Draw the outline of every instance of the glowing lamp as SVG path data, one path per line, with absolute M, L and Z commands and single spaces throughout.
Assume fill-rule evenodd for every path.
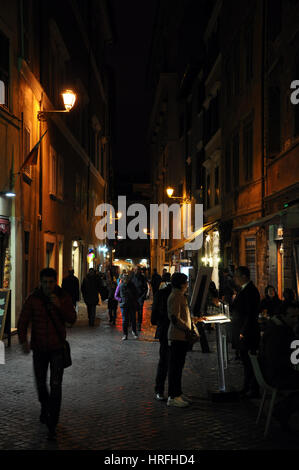
M 76 94 L 71 90 L 65 90 L 62 94 L 64 105 L 66 110 L 69 111 L 72 109 L 75 103 L 76 99 Z

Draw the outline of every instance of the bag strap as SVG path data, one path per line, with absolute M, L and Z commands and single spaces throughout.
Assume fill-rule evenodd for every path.
M 48 307 L 49 303 L 44 302 L 45 309 L 49 319 L 50 319 L 56 331 L 58 336 L 61 341 L 65 342 L 65 338 L 62 337 L 61 333 L 58 328 L 56 322 L 55 323 L 54 319 L 49 311 Z

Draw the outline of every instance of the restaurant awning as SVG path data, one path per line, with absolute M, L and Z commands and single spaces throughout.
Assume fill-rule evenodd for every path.
M 211 229 L 217 225 L 217 222 L 209 224 L 208 224 L 202 227 L 192 234 L 189 238 L 182 240 L 176 245 L 166 252 L 169 253 L 170 253 L 182 248 L 185 244 L 190 242 L 194 240 L 196 237 L 200 235 L 204 232 Z
M 250 228 L 256 226 L 262 225 L 267 222 L 271 220 L 282 216 L 286 214 L 286 210 L 282 210 L 277 212 L 266 216 L 259 219 L 257 219 L 246 224 L 236 227 L 233 228 L 232 231 L 236 231 Z

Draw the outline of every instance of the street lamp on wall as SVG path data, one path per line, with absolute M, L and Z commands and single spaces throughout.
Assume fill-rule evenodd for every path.
M 63 110 L 46 110 L 38 111 L 38 120 L 41 121 L 46 119 L 45 116 L 46 114 L 55 113 L 68 113 L 73 107 L 75 103 L 76 99 L 76 95 L 73 91 L 68 89 L 69 90 L 66 90 L 61 93 L 63 100 L 65 109 Z
M 166 192 L 169 198 L 174 199 L 178 199 L 182 201 L 182 203 L 188 203 L 186 204 L 190 203 L 190 200 L 188 198 L 184 197 L 179 197 L 173 196 L 174 190 L 172 187 L 168 187 L 166 190 Z

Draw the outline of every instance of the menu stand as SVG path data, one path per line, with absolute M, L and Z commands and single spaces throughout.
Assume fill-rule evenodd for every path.
M 222 334 L 221 327 L 222 324 L 229 323 L 231 322 L 230 318 L 223 315 L 212 315 L 207 317 L 203 317 L 201 321 L 205 324 L 215 324 L 216 328 L 216 341 L 217 347 L 218 369 L 218 384 L 219 388 L 218 391 L 209 392 L 212 400 L 212 401 L 219 402 L 236 401 L 240 398 L 238 392 L 228 390 L 226 385 L 225 376 L 225 369 L 227 366 L 226 341 L 226 336 Z

